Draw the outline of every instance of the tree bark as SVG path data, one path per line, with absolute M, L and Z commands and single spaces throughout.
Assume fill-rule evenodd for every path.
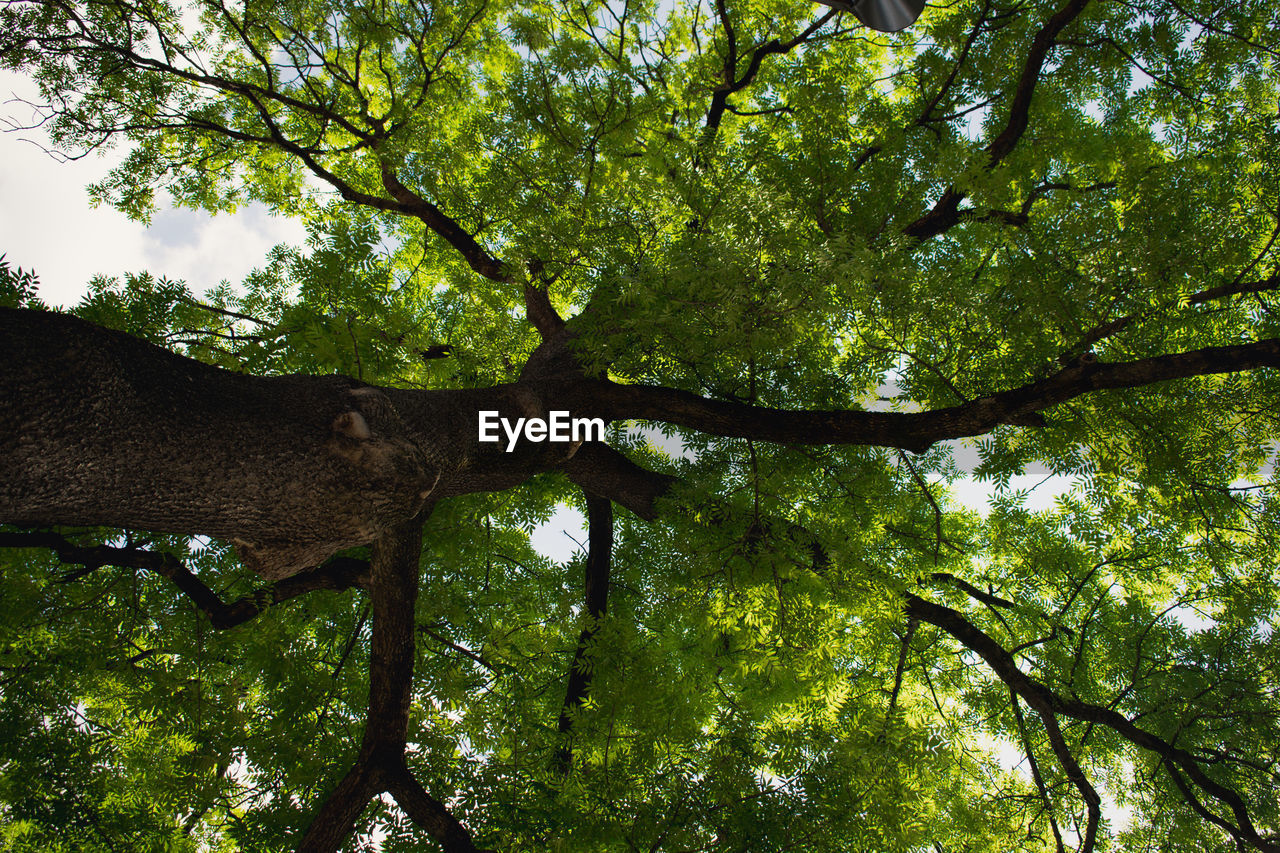
M 401 391 L 375 388 L 344 376 L 246 376 L 191 360 L 130 336 L 59 313 L 0 309 L 0 399 L 0 521 L 23 525 L 100 525 L 219 537 L 235 544 L 246 563 L 268 579 L 278 579 L 321 564 L 337 550 L 365 544 L 419 512 L 428 498 L 508 488 L 564 460 L 571 446 L 521 442 L 511 454 L 502 445 L 478 443 L 477 411 L 491 408 L 510 418 L 541 414 L 545 409 L 529 389 L 509 385 L 471 391 Z

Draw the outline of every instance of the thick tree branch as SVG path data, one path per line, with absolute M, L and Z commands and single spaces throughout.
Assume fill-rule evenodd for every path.
M 785 443 L 814 444 L 862 444 L 922 451 L 939 441 L 987 433 L 1001 425 L 1043 426 L 1040 411 L 1095 391 L 1141 387 L 1168 380 L 1280 366 L 1280 339 L 1265 339 L 1252 343 L 1188 351 L 1126 362 L 1102 363 L 1085 359 L 1038 381 L 947 408 L 914 413 L 772 409 L 706 398 L 681 390 L 646 385 L 621 385 L 603 381 L 581 382 L 576 393 L 566 388 L 565 395 L 575 397 L 579 408 L 616 420 L 634 418 L 666 422 L 717 435 Z
M 509 453 L 504 442 L 479 442 L 477 412 L 490 409 L 510 418 L 544 414 L 555 401 L 541 398 L 539 387 L 526 384 L 453 391 L 378 389 L 346 377 L 301 375 L 258 377 L 232 373 L 176 354 L 120 332 L 54 312 L 0 309 L 0 396 L 8 404 L 0 409 L 0 521 L 28 527 L 63 525 L 102 526 L 212 536 L 233 542 L 249 565 L 272 581 L 320 564 L 340 550 L 369 543 L 389 525 L 414 515 L 427 499 L 511 487 L 562 462 L 572 450 L 563 444 L 522 442 Z
M 418 218 L 431 230 L 459 252 L 473 270 L 485 278 L 496 282 L 509 283 L 512 279 L 511 272 L 505 263 L 490 253 L 455 220 L 443 213 L 439 208 L 405 186 L 386 164 L 380 164 L 381 176 L 384 187 L 405 212 Z M 543 276 L 543 263 L 535 258 L 529 264 L 529 273 L 533 280 L 523 284 L 523 294 L 528 318 L 543 338 L 551 338 L 566 325 L 552 305 L 548 293 L 548 279 Z
M 400 767 L 386 774 L 386 789 L 415 824 L 429 832 L 440 844 L 445 853 L 493 853 L 475 846 L 469 832 L 449 811 L 445 805 L 429 795 L 407 768 Z
M 544 275 L 544 266 L 541 260 L 535 259 L 529 262 L 528 269 L 531 280 L 525 284 L 523 292 L 527 316 L 544 340 L 553 339 L 565 328 L 565 321 L 560 316 L 550 301 L 549 290 L 553 277 Z
M 656 501 L 667 494 L 678 478 L 648 470 L 634 463 L 623 454 L 603 443 L 590 442 L 581 446 L 575 454 L 559 466 L 569 478 L 586 492 L 605 496 L 644 519 L 651 520 L 657 517 Z
M 581 486 L 651 519 L 672 478 L 646 471 L 596 442 L 579 447 L 521 441 L 508 453 L 503 442 L 479 442 L 476 412 L 490 409 L 513 419 L 565 408 L 576 416 L 657 420 L 717 435 L 790 443 L 879 445 L 921 451 L 939 440 L 983 434 L 1002 424 L 1040 426 L 1042 410 L 1093 391 L 1138 387 L 1166 380 L 1280 366 L 1280 341 L 1273 339 L 1113 363 L 1080 358 L 1044 379 L 947 408 L 914 413 L 779 410 L 700 397 L 682 390 L 588 379 L 553 358 L 535 375 L 510 385 L 459 391 L 378 389 L 341 377 L 250 377 L 229 373 L 64 314 L 1 309 L 0 352 L 8 368 L 0 377 L 0 392 L 13 403 L 0 411 L 0 519 L 18 525 L 99 525 L 216 536 L 236 542 L 245 560 L 273 580 L 322 563 L 342 548 L 368 543 L 390 524 L 414 514 L 425 500 L 511 487 L 540 472 L 559 468 Z
M 373 542 L 370 577 L 368 587 L 373 613 L 373 629 L 370 650 L 369 705 L 360 752 L 354 765 L 320 809 L 297 848 L 300 853 L 331 853 L 348 837 L 370 797 L 389 790 L 415 822 L 430 833 L 450 853 L 478 853 L 468 833 L 440 802 L 430 797 L 415 780 L 404 762 L 412 692 L 422 529 L 429 506 L 421 514 L 404 522 Z
M 297 853 L 336 853 L 353 831 L 357 822 L 371 798 L 380 792 L 366 765 L 358 761 L 343 778 L 333 792 L 324 800 L 296 849 Z
M 567 736 L 573 726 L 573 714 L 587 698 L 591 682 L 591 672 L 585 661 L 587 650 L 593 640 L 606 613 L 613 544 L 613 521 L 612 504 L 609 499 L 586 493 L 588 515 L 588 553 L 585 565 L 584 592 L 584 626 L 579 636 L 569 671 L 566 693 L 558 716 L 558 729 L 561 735 Z M 557 753 L 555 764 L 560 773 L 567 773 L 572 761 L 571 747 L 567 742 Z
M 1039 715 L 1046 730 L 1051 747 L 1067 776 L 1076 787 L 1086 808 L 1086 828 L 1079 848 L 1079 853 L 1092 853 L 1095 847 L 1098 828 L 1101 816 L 1101 799 L 1068 746 L 1054 714 L 1048 711 L 1038 709 Z
M 1244 282 L 1234 282 L 1201 291 L 1190 296 L 1187 300 L 1188 304 L 1197 305 L 1232 296 L 1270 292 L 1280 289 L 1280 275 L 1273 275 L 1268 278 L 1259 280 Z
M 369 563 L 353 558 L 334 558 L 323 565 L 269 585 L 227 604 L 173 555 L 136 547 L 94 546 L 77 546 L 59 534 L 48 532 L 16 533 L 0 532 L 0 548 L 45 548 L 53 550 L 62 563 L 82 565 L 85 570 L 74 573 L 73 579 L 107 565 L 148 570 L 168 579 L 208 617 L 214 628 L 222 630 L 247 622 L 271 606 L 313 591 L 323 589 L 339 591 L 364 584 L 368 580 Z
M 1049 54 L 1062 30 L 1079 17 L 1090 0 L 1071 0 L 1050 18 L 1034 37 L 1013 95 L 1008 120 L 1004 130 L 986 147 L 989 157 L 988 168 L 992 168 L 1001 162 L 1015 147 L 1023 135 L 1029 123 L 1029 117 L 1033 96 Z
M 402 749 L 406 737 L 411 693 L 416 632 L 415 609 L 417 603 L 424 516 L 407 521 L 373 543 L 369 592 L 373 613 L 373 629 L 371 643 L 369 718 L 365 737 L 366 743 L 386 744 Z

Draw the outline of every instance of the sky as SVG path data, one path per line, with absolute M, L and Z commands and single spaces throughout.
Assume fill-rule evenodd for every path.
M 123 156 L 119 150 L 62 163 L 45 150 L 49 143 L 40 130 L 0 132 L 0 249 L 11 266 L 35 271 L 40 281 L 40 295 L 47 304 L 68 307 L 79 302 L 94 275 L 121 276 L 126 272 L 143 272 L 184 281 L 198 295 L 226 280 L 235 283 L 264 262 L 267 252 L 278 243 L 301 244 L 306 234 L 300 223 L 271 216 L 261 205 L 250 205 L 232 215 L 211 216 L 205 212 L 170 208 L 157 211 L 149 227 L 107 207 L 91 208 L 85 187 L 103 177 Z M 33 99 L 34 88 L 18 74 L 0 72 L 0 118 L 28 124 L 33 112 L 18 99 Z

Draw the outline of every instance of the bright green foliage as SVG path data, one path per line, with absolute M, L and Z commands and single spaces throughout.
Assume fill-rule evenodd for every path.
M 61 58 L 55 48 L 0 36 L 4 65 L 28 69 L 63 107 L 50 125 L 55 142 L 74 149 L 114 137 L 131 153 L 95 196 L 143 219 L 163 189 L 179 204 L 225 212 L 252 200 L 308 222 L 308 246 L 277 248 L 245 282 L 196 297 L 186 285 L 145 274 L 95 283 L 77 313 L 211 363 L 255 374 L 339 372 L 393 387 L 481 387 L 513 380 L 537 342 L 520 294 L 532 260 L 549 279 L 552 304 L 575 322 L 580 361 L 620 383 L 659 385 L 778 409 L 943 408 L 1041 379 L 1083 356 L 1110 363 L 1276 337 L 1280 175 L 1276 4 L 1095 0 L 1061 32 L 1038 79 L 1021 138 L 993 163 L 1037 34 L 1064 4 L 966 1 L 930 7 L 907 33 L 878 36 L 837 15 L 789 50 L 769 53 L 711 131 L 706 120 L 733 48 L 736 81 L 761 45 L 797 39 L 827 8 L 793 0 L 700 3 L 429 0 L 97 3 L 8 3 L 0 30 L 46 36 L 80 26 L 138 53 Z M 574 770 L 564 779 L 553 768 L 566 673 L 581 626 L 581 554 L 558 563 L 530 548 L 529 530 L 582 495 L 561 476 L 441 503 L 428 522 L 410 756 L 416 775 L 486 844 L 505 850 L 1050 851 L 1079 844 L 1085 807 L 1040 718 L 952 636 L 902 615 L 911 593 L 953 607 L 1015 655 L 1019 668 L 1060 695 L 1113 710 L 1199 758 L 1211 779 L 1240 793 L 1261 836 L 1280 834 L 1280 666 L 1275 457 L 1280 379 L 1265 369 L 1095 393 L 1046 410 L 1044 428 L 1012 427 L 917 454 L 865 447 L 766 444 L 647 424 L 616 424 L 610 440 L 639 464 L 681 478 L 653 523 L 619 512 L 608 613 L 589 645 L 590 700 L 574 713 Z M 359 593 L 312 593 L 220 634 L 162 578 L 109 566 L 75 579 L 44 553 L 6 552 L 0 596 L 0 838 L 14 850 L 285 850 L 358 749 L 367 683 L 367 610 Z M 1188 803 L 1158 758 L 1105 728 L 1061 717 L 1062 736 L 1104 801 L 1100 850 L 1227 850 L 1236 844 Z M 505 266 L 487 279 L 419 219 L 386 211 L 383 170 L 446 213 Z M 253 583 L 221 544 L 153 537 L 230 601 Z M 400 812 L 374 804 L 361 820 L 386 851 L 438 850 Z M 1070 477 L 1075 487 L 1047 510 L 1027 508 L 1026 472 Z M 909 232 L 949 190 L 963 195 L 955 223 L 921 240 Z M 964 507 L 956 490 L 968 472 L 996 492 L 989 514 Z M 0 265 L 0 302 L 30 304 L 32 279 Z M 88 545 L 124 535 L 91 529 L 67 534 Z

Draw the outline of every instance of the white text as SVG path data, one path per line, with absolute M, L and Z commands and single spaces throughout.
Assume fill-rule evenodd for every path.
M 599 418 L 571 418 L 568 411 L 549 411 L 547 419 L 537 418 L 517 418 L 514 422 L 501 416 L 498 411 L 479 411 L 478 441 L 483 442 L 500 442 L 502 438 L 498 431 L 500 427 L 507 439 L 506 452 L 512 452 L 521 434 L 529 441 L 537 443 L 544 441 L 563 442 L 603 441 L 605 437 L 605 422 Z

